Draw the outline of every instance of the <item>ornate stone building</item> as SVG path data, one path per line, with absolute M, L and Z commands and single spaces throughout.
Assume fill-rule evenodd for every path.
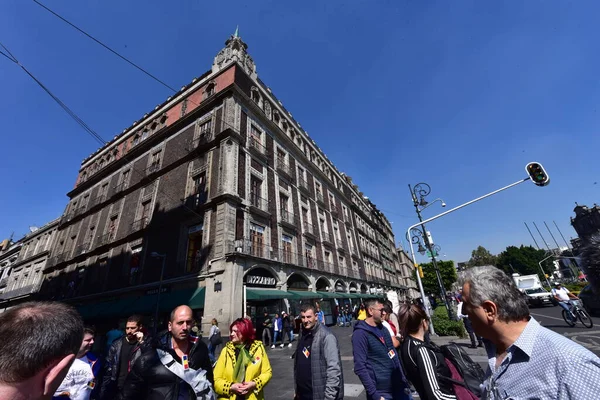
M 600 232 L 600 207 L 596 203 L 590 208 L 584 205 L 577 204 L 573 211 L 575 212 L 575 217 L 571 217 L 571 224 L 577 233 L 579 237 L 571 240 L 574 253 L 579 254 L 581 247 L 585 245 L 591 236 Z
M 78 306 L 86 318 L 112 318 L 136 312 L 152 315 L 162 275 L 160 309 L 163 313 L 183 301 L 203 313 L 205 324 L 213 317 L 226 323 L 246 312 L 258 312 L 251 304 L 267 307 L 266 300 L 280 300 L 288 307 L 300 299 L 359 298 L 403 288 L 396 267 L 398 258 L 390 222 L 325 155 L 257 75 L 256 67 L 243 40 L 235 33 L 215 58 L 211 69 L 152 110 L 82 162 L 74 190 L 68 193 L 70 200 L 59 222 L 51 259 L 46 265 L 43 293 L 46 298 L 67 299 Z

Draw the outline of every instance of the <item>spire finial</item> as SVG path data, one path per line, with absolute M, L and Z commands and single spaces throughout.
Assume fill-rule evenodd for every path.
M 238 38 L 239 36 L 239 25 L 237 25 L 236 28 L 234 35 L 235 38 Z

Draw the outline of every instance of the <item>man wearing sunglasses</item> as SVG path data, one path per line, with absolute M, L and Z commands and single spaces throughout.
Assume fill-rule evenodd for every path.
M 384 303 L 378 299 L 370 299 L 365 302 L 365 308 L 367 315 L 366 319 L 357 323 L 353 331 L 352 340 L 354 360 L 354 371 L 359 377 L 367 393 L 367 400 L 402 400 L 411 398 L 409 385 L 402 368 L 390 334 L 383 324 Z

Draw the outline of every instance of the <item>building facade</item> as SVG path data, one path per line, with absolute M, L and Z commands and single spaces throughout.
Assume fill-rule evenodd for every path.
M 396 249 L 397 259 L 396 263 L 397 267 L 396 271 L 399 279 L 399 283 L 404 290 L 400 292 L 404 296 L 403 300 L 410 300 L 422 297 L 421 296 L 416 279 L 414 262 L 410 256 L 401 246 Z
M 43 273 L 52 247 L 58 224 L 58 218 L 39 228 L 33 228 L 31 232 L 15 243 L 8 242 L 5 250 L 0 252 L 0 309 L 6 309 L 22 302 L 35 298 L 41 288 L 44 277 Z
M 45 264 L 43 297 L 67 300 L 79 306 L 89 318 L 140 312 L 151 313 L 159 295 L 161 313 L 179 301 L 192 302 L 208 322 L 213 317 L 225 322 L 257 309 L 249 305 L 279 298 L 289 306 L 292 299 L 337 297 L 359 297 L 404 288 L 396 272 L 397 257 L 391 225 L 385 216 L 363 195 L 349 177 L 339 172 L 257 75 L 256 67 L 242 39 L 234 34 L 214 59 L 211 70 L 195 79 L 82 162 L 74 189 L 68 193 L 70 200 L 59 222 L 50 260 Z

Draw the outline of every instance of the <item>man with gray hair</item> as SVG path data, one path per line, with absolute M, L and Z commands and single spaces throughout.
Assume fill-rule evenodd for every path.
M 494 400 L 514 398 L 563 399 L 589 399 L 596 398 L 600 392 L 600 358 L 576 343 L 540 325 L 530 314 L 525 300 L 510 277 L 498 268 L 487 266 L 470 268 L 460 274 L 459 283 L 462 287 L 463 313 L 468 315 L 477 334 L 485 338 L 489 366 L 483 386 L 482 398 Z
M 65 377 L 81 346 L 83 334 L 83 322 L 80 316 L 72 307 L 56 302 L 29 302 L 12 308 L 0 316 L 0 399 L 25 400 L 50 399 Z

